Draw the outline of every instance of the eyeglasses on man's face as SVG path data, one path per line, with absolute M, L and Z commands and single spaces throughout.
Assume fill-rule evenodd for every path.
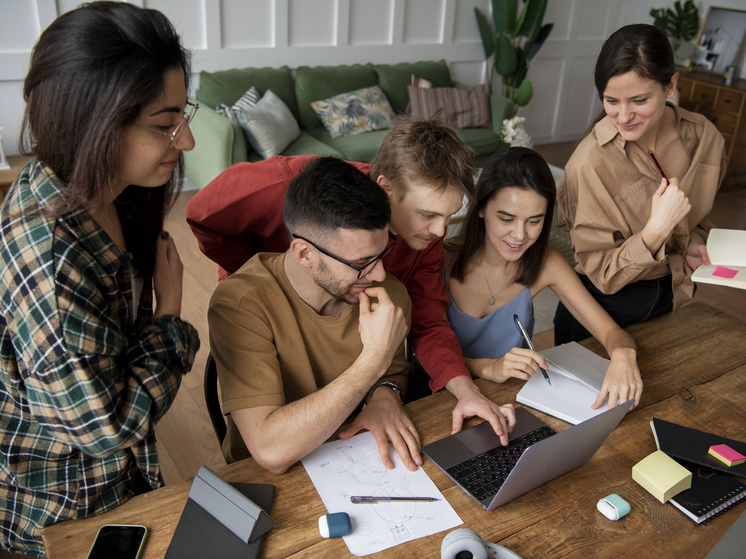
M 371 273 L 378 263 L 382 259 L 391 252 L 398 242 L 398 238 L 389 231 L 388 233 L 389 239 L 387 247 L 377 256 L 367 263 L 362 265 L 356 265 L 322 248 L 311 241 L 301 236 L 294 234 L 290 234 L 294 238 L 299 239 L 308 243 L 320 252 L 325 255 L 357 271 L 358 273 L 357 279 L 362 279 Z
M 188 111 L 186 110 L 180 123 L 176 126 L 172 132 L 167 132 L 135 124 L 138 127 L 161 135 L 169 138 L 170 142 L 169 147 L 173 147 L 177 143 L 186 127 L 190 124 L 196 112 L 199 107 L 198 103 L 187 102 L 186 104 Z

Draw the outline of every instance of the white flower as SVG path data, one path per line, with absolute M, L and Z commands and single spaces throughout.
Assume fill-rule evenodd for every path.
M 514 147 L 516 146 L 523 147 L 532 147 L 532 138 L 526 131 L 524 127 L 525 117 L 520 117 L 516 116 L 511 119 L 507 119 L 503 120 L 501 131 L 503 141 Z

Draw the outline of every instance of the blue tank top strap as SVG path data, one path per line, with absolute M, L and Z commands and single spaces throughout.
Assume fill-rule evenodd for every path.
M 526 347 L 523 337 L 515 326 L 513 315 L 517 314 L 531 336 L 533 335 L 534 322 L 533 307 L 530 291 L 528 287 L 523 290 L 508 302 L 490 314 L 482 318 L 476 318 L 462 312 L 456 305 L 451 297 L 446 277 L 446 288 L 449 298 L 447 314 L 451 327 L 456 334 L 465 358 L 500 358 L 514 347 Z

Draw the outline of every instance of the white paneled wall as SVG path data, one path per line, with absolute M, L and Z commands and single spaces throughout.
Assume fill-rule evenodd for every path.
M 482 83 L 488 78 L 473 9 L 489 10 L 490 0 L 132 0 L 138 5 L 166 12 L 194 54 L 195 87 L 198 72 L 250 66 L 287 66 L 375 63 L 446 59 L 455 80 L 471 84 Z M 521 112 L 536 143 L 576 139 L 601 107 L 591 81 L 594 63 L 604 39 L 621 24 L 650 21 L 649 8 L 667 4 L 667 0 L 550 0 L 544 22 L 555 22 L 553 33 L 531 65 L 530 76 L 534 86 L 534 99 Z M 81 0 L 0 0 L 0 118 L 6 153 L 15 155 L 23 110 L 21 93 L 30 51 L 39 34 L 54 18 L 78 5 Z M 744 0 L 716 0 L 718 6 L 743 7 Z M 741 64 L 741 75 L 746 75 L 746 59 Z M 709 1 L 702 8 L 705 14 Z

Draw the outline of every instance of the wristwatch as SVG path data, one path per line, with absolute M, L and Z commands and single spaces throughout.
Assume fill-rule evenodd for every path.
M 380 387 L 386 387 L 390 389 L 398 395 L 400 399 L 402 405 L 404 401 L 403 395 L 401 390 L 396 383 L 389 380 L 382 380 L 371 388 L 365 400 L 365 403 L 368 404 L 373 395 L 375 390 Z

